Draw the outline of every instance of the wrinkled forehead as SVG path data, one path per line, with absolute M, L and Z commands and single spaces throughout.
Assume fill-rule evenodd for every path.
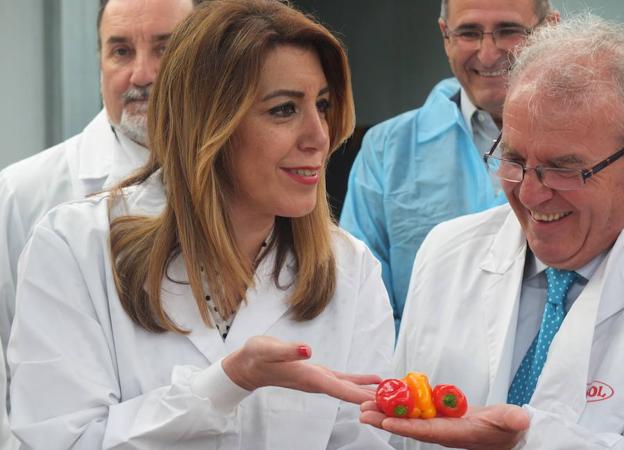
M 191 13 L 194 7 L 192 0 L 109 0 L 102 11 L 98 27 L 98 36 L 100 40 L 106 39 L 111 34 L 131 35 L 141 29 L 146 28 L 156 34 L 170 34 L 178 23 Z

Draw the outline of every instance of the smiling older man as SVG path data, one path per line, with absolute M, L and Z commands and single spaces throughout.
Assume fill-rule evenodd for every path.
M 498 449 L 515 448 L 552 450 L 624 448 L 624 419 L 620 400 L 624 389 L 624 374 L 621 363 L 624 352 L 624 78 L 624 27 L 588 15 L 538 32 L 523 51 L 513 69 L 503 115 L 502 136 L 485 157 L 491 173 L 499 178 L 510 205 L 443 223 L 432 231 L 416 257 L 396 357 L 397 374 L 414 369 L 428 372 L 435 383 L 453 383 L 463 388 L 474 405 L 492 405 L 482 409 L 476 408 L 461 420 L 436 419 L 428 421 L 386 419 L 369 406 L 362 420 L 412 438 L 472 449 Z M 427 446 L 408 438 L 401 448 L 422 448 Z

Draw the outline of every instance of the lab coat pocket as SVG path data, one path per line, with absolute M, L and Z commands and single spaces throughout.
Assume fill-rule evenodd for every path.
M 320 394 L 312 394 L 286 389 L 275 390 L 274 395 L 267 396 L 267 402 L 268 424 L 266 438 L 268 444 L 265 448 L 289 450 L 295 448 L 305 450 L 326 449 L 336 418 L 339 400 Z M 306 430 L 303 434 L 301 430 Z

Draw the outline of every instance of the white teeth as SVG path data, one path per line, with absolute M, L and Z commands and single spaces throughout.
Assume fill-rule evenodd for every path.
M 501 70 L 492 72 L 480 71 L 479 72 L 480 75 L 486 77 L 496 77 L 504 75 L 507 73 L 507 69 L 503 69 Z
M 571 212 L 567 212 L 550 214 L 544 214 L 532 211 L 531 210 L 531 214 L 534 219 L 538 221 L 545 222 L 550 222 L 558 220 L 571 214 Z
M 296 169 L 290 169 L 289 172 L 300 176 L 314 176 L 318 175 L 316 170 Z

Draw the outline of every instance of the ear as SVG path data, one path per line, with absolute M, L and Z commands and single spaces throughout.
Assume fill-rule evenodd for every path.
M 448 28 L 446 23 L 441 17 L 438 21 L 439 28 L 441 32 L 443 39 L 446 54 L 449 55 L 450 47 L 449 49 L 450 44 L 450 40 L 446 37 L 446 35 Z

